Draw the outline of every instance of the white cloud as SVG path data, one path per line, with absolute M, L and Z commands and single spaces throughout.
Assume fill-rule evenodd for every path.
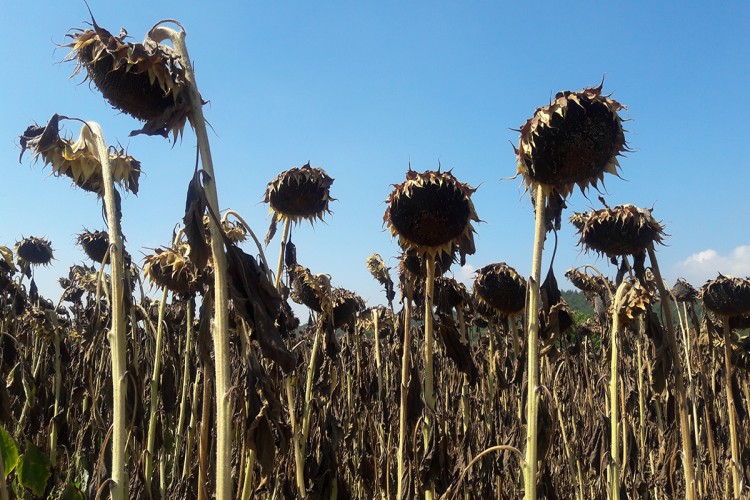
M 472 287 L 475 279 L 475 274 L 476 268 L 468 263 L 463 266 L 454 272 L 454 279 L 470 288 Z
M 695 286 L 700 286 L 707 280 L 716 278 L 719 273 L 739 277 L 745 277 L 750 276 L 750 245 L 742 245 L 735 248 L 727 255 L 722 255 L 712 249 L 703 250 L 690 256 L 675 266 L 676 276 L 685 278 Z

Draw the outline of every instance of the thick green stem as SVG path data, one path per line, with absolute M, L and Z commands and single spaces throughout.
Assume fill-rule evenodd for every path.
M 229 500 L 232 496 L 232 467 L 231 460 L 232 438 L 231 430 L 232 414 L 232 402 L 229 394 L 231 377 L 229 353 L 227 266 L 226 256 L 220 229 L 213 217 L 209 217 L 209 226 L 214 273 L 214 341 L 216 408 L 216 445 L 217 455 L 216 500 Z M 162 26 L 151 31 L 155 40 L 162 34 L 171 40 L 185 71 L 185 79 L 192 112 L 191 122 L 196 134 L 203 171 L 207 174 L 203 180 L 204 189 L 210 209 L 217 215 L 220 211 L 215 176 L 206 125 L 202 110 L 202 99 L 199 92 L 185 41 L 186 33 L 183 29 L 179 32 Z
M 731 467 L 733 490 L 733 499 L 739 499 L 741 492 L 741 472 L 739 448 L 737 433 L 737 428 L 732 383 L 731 339 L 731 330 L 728 317 L 723 317 L 724 339 L 725 371 L 725 382 L 730 435 L 731 455 L 732 459 L 731 463 Z
M 672 357 L 676 386 L 676 400 L 679 412 L 683 456 L 682 460 L 686 485 L 686 500 L 694 500 L 696 496 L 695 490 L 694 463 L 688 416 L 688 411 L 682 365 L 680 361 L 679 352 L 676 342 L 674 326 L 672 319 L 670 297 L 664 286 L 664 282 L 661 275 L 653 246 L 652 244 L 648 249 L 649 258 L 661 301 L 662 309 L 668 332 L 669 353 Z
M 402 349 L 402 356 L 399 416 L 399 441 L 397 459 L 397 499 L 403 498 L 404 484 L 404 453 L 406 441 L 407 421 L 407 403 L 409 380 L 410 353 L 411 343 L 411 332 L 410 328 L 411 318 L 411 309 L 412 293 L 410 285 L 406 284 L 406 295 L 404 309 L 404 333 Z
M 546 196 L 541 185 L 536 188 L 535 219 L 535 234 L 532 263 L 532 272 L 529 282 L 529 293 L 527 310 L 528 318 L 527 324 L 528 330 L 527 335 L 528 351 L 527 384 L 526 457 L 524 473 L 525 485 L 525 500 L 536 500 L 537 452 L 538 433 L 537 429 L 538 411 L 538 400 L 537 389 L 539 382 L 539 348 L 538 344 L 539 326 L 538 312 L 540 301 L 540 286 L 542 257 L 545 235 L 544 213 Z
M 100 126 L 95 122 L 87 122 L 87 126 L 83 128 L 83 133 L 101 164 L 104 193 L 104 199 L 110 246 L 111 280 L 111 328 L 108 336 L 111 348 L 113 391 L 112 475 L 111 500 L 123 500 L 128 497 L 128 476 L 126 471 L 127 457 L 126 441 L 127 437 L 126 400 L 127 391 L 126 368 L 126 340 L 124 302 L 124 290 L 125 282 L 123 254 L 123 242 L 120 230 L 120 222 L 117 215 L 114 184 L 108 149 L 105 144 Z
M 156 343 L 154 355 L 154 363 L 152 375 L 150 383 L 150 407 L 147 440 L 147 446 L 144 469 L 144 474 L 148 492 L 151 492 L 151 485 L 153 470 L 153 459 L 156 435 L 156 422 L 159 390 L 158 384 L 160 373 L 162 341 L 163 326 L 166 300 L 168 295 L 168 291 L 165 287 L 159 304 L 158 323 L 156 330 Z

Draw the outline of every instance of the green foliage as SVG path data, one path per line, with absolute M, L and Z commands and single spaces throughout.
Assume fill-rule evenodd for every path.
M 575 290 L 567 290 L 565 291 L 561 291 L 562 297 L 568 304 L 571 309 L 575 312 L 582 312 L 587 318 L 593 314 L 593 307 L 583 292 Z
M 7 477 L 16 467 L 19 461 L 18 447 L 15 441 L 1 425 L 0 427 L 0 457 L 3 463 L 5 477 Z
M 78 488 L 73 485 L 69 483 L 64 490 L 60 496 L 60 500 L 84 500 L 84 496 Z
M 30 442 L 26 442 L 26 449 L 18 467 L 18 480 L 20 484 L 32 492 L 35 496 L 40 497 L 44 495 L 48 481 L 51 475 L 51 463 L 49 457 Z

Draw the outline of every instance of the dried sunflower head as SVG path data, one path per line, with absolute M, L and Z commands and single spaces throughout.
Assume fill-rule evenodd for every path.
M 618 288 L 617 294 L 613 308 L 617 308 L 615 312 L 623 323 L 627 325 L 631 324 L 639 314 L 645 313 L 655 301 L 653 293 L 646 287 L 642 286 L 640 282 L 636 279 L 624 280 L 621 284 L 622 289 Z
M 71 283 L 78 287 L 79 287 L 88 292 L 93 293 L 95 292 L 97 287 L 98 273 L 94 267 L 89 267 L 85 265 L 75 265 L 70 268 L 68 277 Z M 110 281 L 109 275 L 103 274 L 104 286 L 108 285 Z
M 607 292 L 607 290 L 614 292 L 615 288 L 613 283 L 608 279 L 600 275 L 590 275 L 575 268 L 571 268 L 564 274 L 574 286 L 583 292 L 601 295 Z
M 393 325 L 394 317 L 391 309 L 380 305 L 360 310 L 356 320 L 356 324 L 360 329 L 374 331 L 373 311 L 377 314 L 378 320 L 378 329 L 382 339 L 393 334 Z
M 86 69 L 86 79 L 90 79 L 113 107 L 128 114 L 145 123 L 143 128 L 131 133 L 167 136 L 171 133 L 176 138 L 183 131 L 186 120 L 191 118 L 191 106 L 186 84 L 184 67 L 180 57 L 173 48 L 159 43 L 151 38 L 151 33 L 147 34 L 143 43 L 126 43 L 127 33 L 124 29 L 116 36 L 97 25 L 92 16 L 92 29 L 77 29 L 66 35 L 73 40 L 65 46 L 71 49 L 65 61 L 77 61 L 73 76 Z
M 474 284 L 474 293 L 478 302 L 496 310 L 502 314 L 513 314 L 521 312 L 525 308 L 526 294 L 526 280 L 505 262 L 501 262 L 488 265 L 476 271 L 476 276 Z
M 294 302 L 305 305 L 312 310 L 321 313 L 331 310 L 332 304 L 330 295 L 331 295 L 330 279 L 324 275 L 313 275 L 310 270 L 299 264 L 290 268 L 288 272 L 291 278 L 291 297 Z
M 334 288 L 331 295 L 333 310 L 333 322 L 334 328 L 342 328 L 347 325 L 353 325 L 356 320 L 358 312 L 365 308 L 364 302 L 359 295 L 355 293 L 342 288 Z
M 25 264 L 38 265 L 48 265 L 53 259 L 53 250 L 50 242 L 44 238 L 34 237 L 27 237 L 16 243 L 16 253 L 19 263 L 23 268 Z
M 228 239 L 233 243 L 237 244 L 245 241 L 247 237 L 247 232 L 243 224 L 237 221 L 230 221 L 226 219 L 221 219 L 221 226 Z M 210 231 L 209 230 L 210 218 L 207 214 L 203 216 L 204 233 L 207 242 L 210 243 L 209 238 Z
M 665 235 L 662 224 L 653 218 L 650 210 L 629 204 L 592 211 L 585 215 L 576 214 L 570 219 L 578 228 L 580 242 L 587 250 L 591 249 L 611 257 L 642 254 L 646 250 L 654 243 L 661 243 Z
M 716 279 L 708 281 L 701 289 L 701 297 L 706 308 L 719 316 L 737 316 L 750 313 L 750 279 L 743 279 L 719 274 Z
M 413 249 L 408 249 L 402 253 L 399 264 L 399 272 L 402 281 L 409 276 L 412 279 L 417 278 L 426 279 L 425 259 L 419 255 L 417 251 Z M 454 247 L 453 253 L 444 253 L 434 256 L 435 263 L 436 277 L 449 271 L 452 265 L 455 261 L 454 256 L 457 251 Z
M 519 144 L 517 150 L 517 174 L 522 175 L 527 187 L 541 185 L 546 194 L 556 193 L 565 199 L 577 184 L 583 191 L 592 184 L 595 188 L 606 172 L 617 175 L 618 156 L 627 149 L 621 118 L 617 113 L 625 107 L 601 93 L 602 85 L 594 88 L 587 88 L 577 92 L 566 91 L 558 93 L 551 104 L 537 109 L 534 115 L 521 127 Z
M 475 253 L 472 221 L 479 222 L 471 197 L 476 190 L 467 184 L 459 182 L 450 172 L 428 171 L 421 173 L 409 170 L 403 183 L 395 185 L 387 201 L 388 206 L 384 215 L 384 221 L 388 226 L 393 236 L 398 236 L 400 246 L 406 250 L 412 249 L 421 256 L 428 255 L 433 258 L 439 254 L 451 255 L 455 248 L 460 256 L 462 265 L 465 264 L 465 256 Z
M 441 276 L 435 279 L 435 299 L 436 309 L 441 312 L 450 313 L 453 309 L 458 307 L 469 300 L 469 295 L 465 285 L 456 281 L 455 279 Z
M 15 273 L 17 270 L 13 260 L 13 253 L 11 249 L 5 246 L 0 246 L 0 271 L 6 272 L 10 274 Z
M 472 295 L 471 308 L 474 314 L 473 323 L 477 326 L 484 328 L 490 323 L 498 323 L 503 319 L 504 315 L 495 308 L 489 305 L 482 299 L 478 295 L 477 291 L 475 289 Z
M 155 249 L 154 253 L 146 256 L 143 271 L 150 281 L 160 287 L 164 287 L 175 293 L 190 294 L 197 292 L 200 286 L 199 272 L 195 266 L 187 257 L 189 246 L 181 243 L 175 250 L 171 248 Z
M 102 263 L 109 248 L 109 238 L 107 233 L 103 231 L 90 231 L 86 230 L 79 234 L 76 239 L 78 245 L 82 247 L 87 256 L 95 262 Z
M 368 269 L 371 274 L 379 283 L 385 287 L 386 291 L 386 296 L 389 303 L 395 298 L 394 284 L 389 273 L 390 269 L 385 264 L 382 258 L 379 254 L 375 253 L 367 258 L 366 263 Z
M 698 300 L 699 296 L 698 292 L 690 283 L 683 279 L 679 278 L 673 287 L 671 291 L 675 298 L 679 302 L 691 302 Z
M 293 222 L 322 220 L 325 213 L 330 213 L 329 202 L 335 199 L 330 196 L 330 187 L 334 181 L 322 168 L 314 168 L 308 163 L 302 167 L 294 167 L 279 174 L 275 179 L 268 183 L 263 202 L 269 203 L 269 209 L 274 218 L 271 224 L 287 219 Z
M 44 164 L 52 166 L 52 174 L 59 176 L 67 176 L 78 186 L 87 191 L 103 196 L 104 190 L 101 164 L 98 157 L 91 148 L 93 137 L 88 126 L 84 124 L 76 141 L 60 136 L 59 120 L 64 117 L 54 114 L 45 127 L 31 125 L 20 138 L 21 152 L 20 162 L 26 149 L 32 151 L 35 160 L 41 158 Z M 137 195 L 139 178 L 141 172 L 140 163 L 122 149 L 110 148 L 109 155 L 110 164 L 114 181 L 132 193 Z

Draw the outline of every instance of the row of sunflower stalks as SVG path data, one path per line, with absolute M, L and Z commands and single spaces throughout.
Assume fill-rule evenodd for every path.
M 398 403 L 404 347 L 403 313 L 393 317 L 390 308 L 365 309 L 355 294 L 331 290 L 339 334 L 323 340 L 325 328 L 313 322 L 285 341 L 297 345 L 301 368 L 312 366 L 312 401 L 304 462 L 306 493 L 313 498 L 331 497 L 334 490 L 343 496 L 393 498 L 398 487 L 399 410 L 405 408 L 409 444 L 403 448 L 404 496 L 419 495 L 430 479 L 439 495 L 467 493 L 514 498 L 525 490 L 517 471 L 521 460 L 509 448 L 523 441 L 523 368 L 527 347 L 521 324 L 500 313 L 500 296 L 523 295 L 525 280 L 506 265 L 497 263 L 479 271 L 472 295 L 448 277 L 436 279 L 435 435 L 427 446 L 417 437 L 423 423 L 421 313 L 411 323 L 405 406 Z M 10 333 L 2 345 L 3 370 L 8 376 L 5 430 L 19 458 L 45 456 L 50 422 L 59 424 L 56 466 L 44 458 L 34 459 L 48 471 L 39 490 L 33 490 L 17 459 L 4 457 L 8 473 L 31 491 L 92 496 L 106 483 L 106 440 L 111 416 L 108 353 L 101 325 L 109 322 L 107 297 L 96 294 L 96 283 L 106 279 L 94 268 L 77 266 L 64 281 L 64 307 L 52 321 L 53 304 L 42 298 L 30 299 L 13 275 L 3 290 L 4 329 Z M 148 494 L 143 458 L 148 442 L 152 375 L 157 351 L 162 361 L 151 495 L 173 498 L 197 496 L 202 476 L 210 490 L 213 463 L 199 459 L 210 445 L 212 410 L 210 336 L 189 295 L 177 293 L 163 306 L 144 297 L 137 301 L 134 333 L 128 344 L 133 397 L 128 406 L 131 458 L 131 494 L 141 498 Z M 612 348 L 607 332 L 614 309 L 606 279 L 571 270 L 570 277 L 596 302 L 609 303 L 604 322 L 594 319 L 567 332 L 551 326 L 542 328 L 540 380 L 546 389 L 540 403 L 540 494 L 545 497 L 570 492 L 581 498 L 607 496 L 611 441 L 607 439 L 612 400 L 606 382 Z M 665 499 L 685 494 L 680 478 L 680 441 L 674 395 L 675 377 L 665 355 L 665 330 L 647 299 L 628 302 L 621 316 L 634 318 L 619 338 L 617 405 L 622 490 Z M 713 313 L 700 314 L 699 293 L 680 282 L 672 292 L 680 305 L 672 309 L 682 329 L 678 344 L 692 370 L 690 435 L 695 437 L 697 490 L 701 496 L 720 496 L 731 487 L 731 437 L 727 409 L 746 415 L 750 398 L 747 357 L 741 343 L 730 341 L 734 389 L 739 397 L 727 407 L 721 324 Z M 239 404 L 233 423 L 237 438 L 233 458 L 238 490 L 248 496 L 297 495 L 289 407 L 282 398 L 284 379 L 245 334 L 239 316 L 232 315 L 232 378 Z M 314 292 L 304 285 L 315 277 L 300 266 L 292 272 L 291 295 L 315 310 Z M 399 274 L 404 285 L 413 280 L 415 312 L 424 305 L 424 273 L 410 274 L 414 255 L 405 255 Z M 62 372 L 59 408 L 63 414 L 55 418 L 55 386 L 43 382 L 55 376 L 54 324 L 59 331 Z M 720 278 L 702 291 L 724 301 L 738 281 Z M 747 449 L 748 423 L 741 418 L 737 434 L 740 449 Z M 305 412 L 305 400 L 297 396 L 290 406 L 301 421 Z M 158 351 L 152 325 L 163 322 L 163 340 Z M 316 336 L 321 344 L 317 362 L 310 362 Z M 306 381 L 299 377 L 291 387 L 302 395 Z M 738 317 L 729 327 L 743 328 Z

